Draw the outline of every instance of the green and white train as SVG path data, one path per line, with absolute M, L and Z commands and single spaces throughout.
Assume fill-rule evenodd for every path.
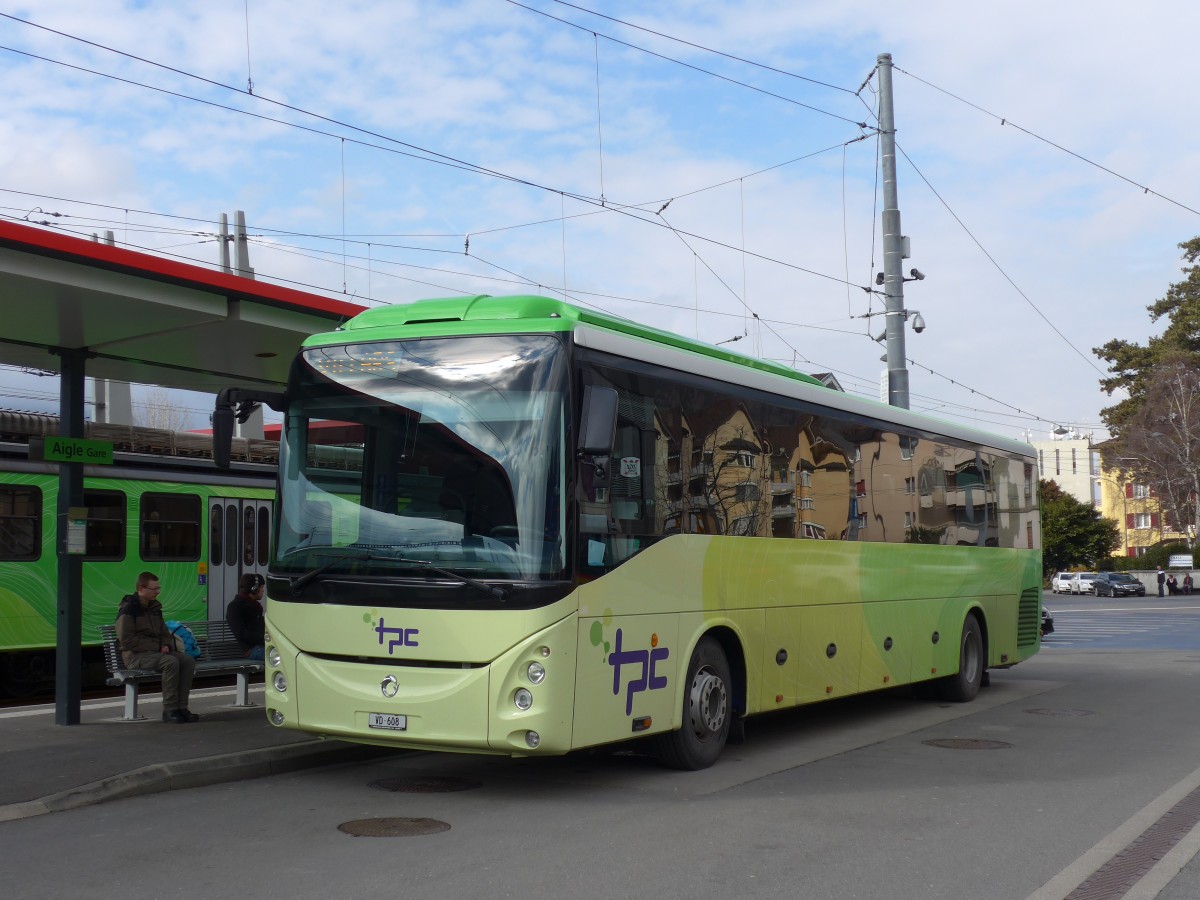
M 114 443 L 114 465 L 85 467 L 84 503 L 88 510 L 82 610 L 85 682 L 104 678 L 97 626 L 113 622 L 121 596 L 133 592 L 137 575 L 146 569 L 159 575 L 164 588 L 161 597 L 168 618 L 183 620 L 222 618 L 242 573 L 267 571 L 278 444 L 272 441 L 238 439 L 234 451 L 239 460 L 226 470 L 213 466 L 210 436 L 144 428 L 88 423 L 88 437 Z M 29 460 L 29 440 L 58 433 L 58 417 L 0 411 L 0 692 L 20 697 L 53 687 L 57 616 L 58 477 L 56 464 Z

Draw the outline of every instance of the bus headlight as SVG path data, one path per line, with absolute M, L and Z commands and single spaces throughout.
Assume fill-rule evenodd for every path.
M 281 656 L 275 647 L 272 646 L 268 648 L 267 659 L 271 667 L 275 668 L 279 667 L 281 660 Z
M 544 667 L 539 662 L 531 662 L 527 669 L 527 676 L 531 683 L 535 685 L 542 683 L 546 674 Z
M 532 705 L 533 697 L 531 692 L 524 688 L 519 688 L 514 695 L 514 702 L 516 707 L 523 711 L 528 710 Z
M 273 677 L 273 685 L 276 690 L 281 693 L 286 692 L 287 688 L 287 680 L 283 672 L 276 672 Z

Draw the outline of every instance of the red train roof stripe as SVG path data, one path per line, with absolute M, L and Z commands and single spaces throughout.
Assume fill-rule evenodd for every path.
M 366 307 L 320 295 L 236 276 L 198 266 L 16 223 L 0 221 L 0 246 L 96 265 L 154 279 L 193 286 L 223 294 L 237 296 L 325 315 L 333 319 L 347 319 L 363 311 Z

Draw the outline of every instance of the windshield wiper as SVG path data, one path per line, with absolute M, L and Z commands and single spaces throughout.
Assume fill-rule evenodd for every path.
M 503 589 L 475 579 L 458 572 L 435 565 L 429 561 L 392 557 L 386 557 L 402 563 L 419 567 L 459 581 L 496 599 L 503 603 L 507 598 L 507 592 Z
M 435 565 L 429 561 L 403 558 L 384 554 L 367 553 L 337 554 L 328 562 L 299 576 L 291 581 L 290 587 L 293 594 L 298 594 L 334 566 L 348 560 L 373 560 L 395 562 L 428 570 L 459 581 L 502 602 L 507 599 L 507 591 L 457 572 Z
M 352 554 L 337 554 L 328 562 L 297 577 L 290 582 L 290 587 L 293 594 L 299 594 L 310 584 L 316 580 L 335 565 L 348 560 L 368 560 L 389 559 L 393 558 L 369 553 L 356 553 Z

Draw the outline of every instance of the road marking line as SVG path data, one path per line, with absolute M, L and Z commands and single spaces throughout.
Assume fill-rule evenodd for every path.
M 1200 767 L 1152 801 L 1119 826 L 1027 898 L 1027 900 L 1061 900 L 1117 854 L 1126 848 L 1149 827 L 1200 786 Z M 1127 893 L 1126 897 L 1153 897 L 1155 894 L 1134 894 L 1144 882 L 1148 889 L 1150 877 L 1161 878 L 1170 865 L 1164 866 L 1169 858 L 1172 864 L 1187 853 L 1197 835 L 1194 829 Z M 1192 858 L 1189 854 L 1180 867 Z

